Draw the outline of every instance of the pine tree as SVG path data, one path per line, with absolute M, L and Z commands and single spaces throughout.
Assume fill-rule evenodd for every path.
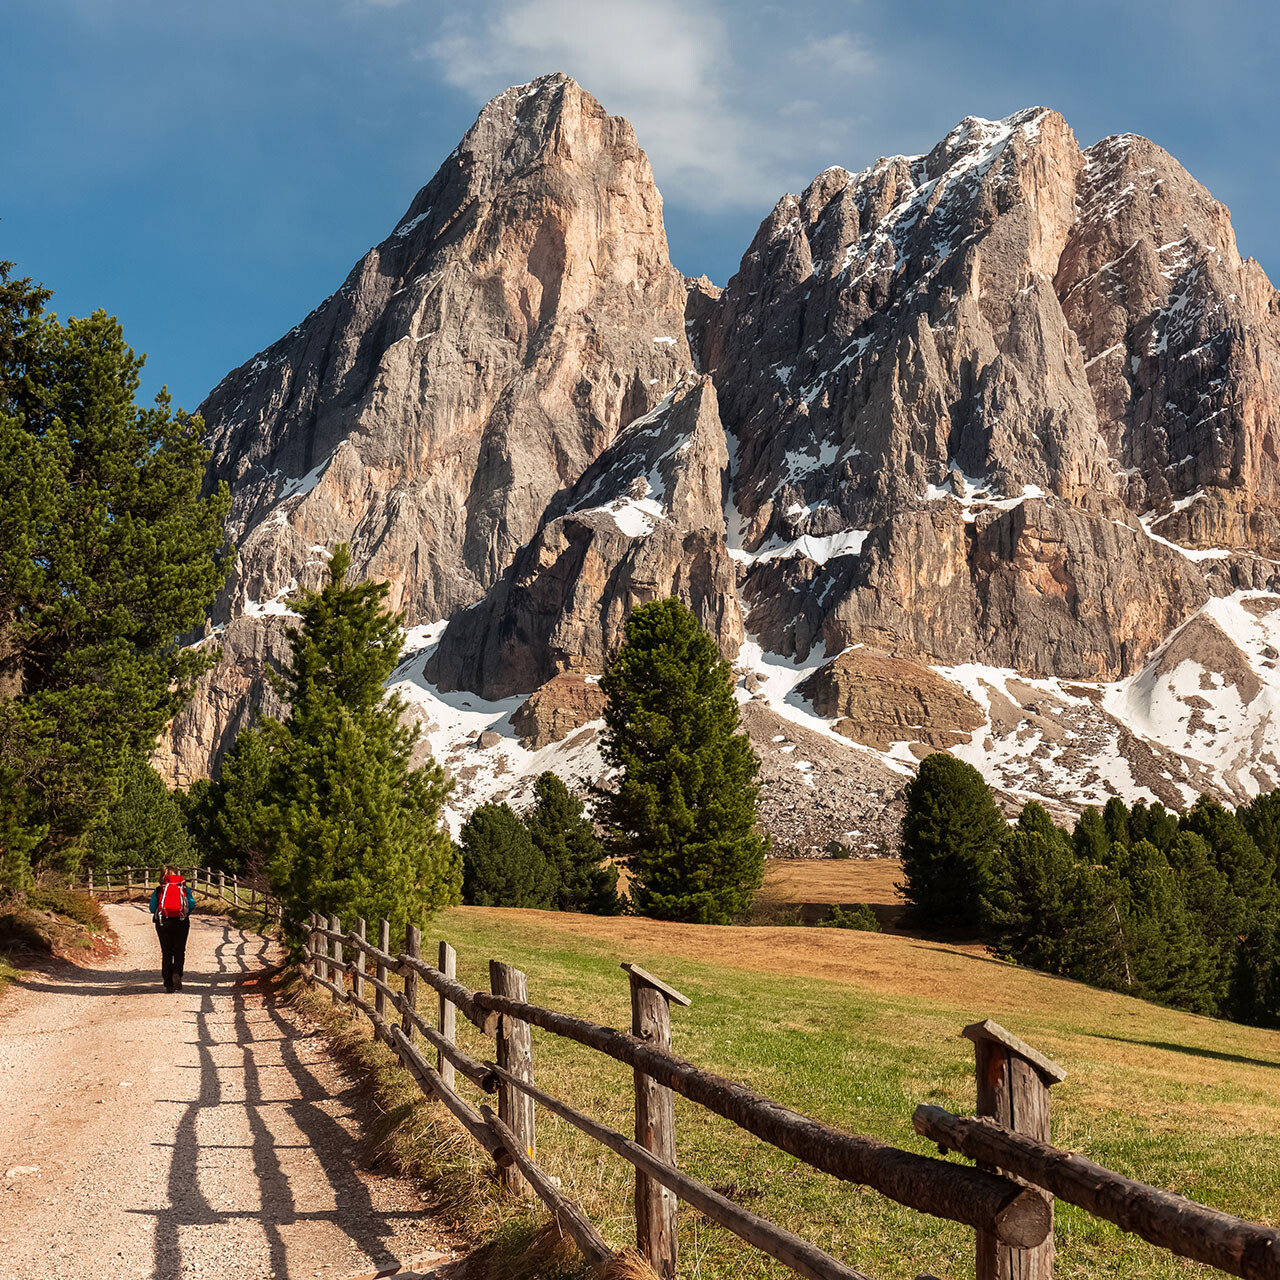
M 1078 858 L 1085 862 L 1098 865 L 1104 864 L 1109 856 L 1111 841 L 1107 834 L 1102 815 L 1095 807 L 1089 805 L 1081 812 L 1073 831 L 1073 844 Z
M 1228 994 L 1224 1002 L 1224 1011 L 1232 1018 L 1252 1025 L 1275 1028 L 1280 1026 L 1280 918 L 1275 911 L 1269 911 L 1255 923 L 1249 934 L 1237 946 Z
M 1102 813 L 1103 828 L 1109 843 L 1127 845 L 1131 842 L 1130 829 L 1130 814 L 1128 808 L 1120 797 L 1114 796 L 1107 800 Z
M 980 932 L 984 922 L 984 903 L 989 899 L 992 861 L 1008 830 L 982 776 L 974 767 L 940 751 L 924 758 L 917 775 L 906 787 L 906 812 L 903 820 L 902 863 L 904 878 L 901 887 L 914 921 L 927 927 L 960 928 Z
M 1158 800 L 1149 805 L 1140 799 L 1132 807 L 1129 818 L 1129 833 L 1132 840 L 1148 840 L 1167 855 L 1178 835 L 1178 816 L 1169 813 Z
M 136 755 L 126 762 L 117 775 L 116 792 L 87 839 L 87 859 L 95 868 L 103 870 L 126 866 L 186 865 L 191 861 L 192 847 L 178 801 L 148 760 Z
M 1209 1012 L 1219 1012 L 1226 1002 L 1236 964 L 1238 940 L 1245 930 L 1248 908 L 1234 891 L 1227 875 L 1216 866 L 1210 848 L 1203 838 L 1190 831 L 1178 832 L 1167 855 L 1178 879 L 1183 900 L 1203 958 Z
M 605 795 L 601 808 L 607 850 L 632 870 L 631 899 L 635 911 L 652 917 L 703 923 L 729 923 L 748 909 L 762 880 L 767 841 L 756 829 L 757 774 L 759 766 L 740 721 L 731 672 L 690 610 L 675 598 L 637 606 L 627 619 L 624 639 L 600 683 L 607 698 L 603 752 L 606 763 L 621 773 L 615 789 Z
M 273 806 L 271 760 L 263 732 L 251 725 L 242 730 L 221 760 L 216 780 L 194 784 L 188 793 L 185 816 L 192 840 L 204 864 L 230 872 L 263 871 L 273 855 L 279 813 Z
M 1127 883 L 1127 918 L 1125 923 L 1130 949 L 1131 988 L 1134 994 L 1164 1003 L 1207 1012 L 1213 1008 L 1210 992 L 1211 975 L 1203 949 L 1196 946 L 1192 928 L 1174 871 L 1164 854 L 1148 841 L 1137 841 L 1130 845 L 1113 844 L 1112 870 Z
M 1268 793 L 1261 794 L 1250 803 L 1237 809 L 1237 817 L 1275 873 L 1280 879 L 1280 790 L 1274 790 Z
M 202 497 L 207 451 L 200 445 L 200 419 L 173 412 L 163 391 L 151 409 L 135 404 L 142 361 L 126 345 L 119 325 L 103 312 L 62 324 L 42 311 L 48 292 L 10 278 L 10 264 L 0 264 L 0 589 L 0 785 L 8 790 L 5 824 L 20 833 L 6 836 L 0 861 L 11 884 L 30 878 L 31 864 L 73 867 L 126 762 L 150 753 L 159 732 L 189 696 L 196 678 L 217 656 L 205 650 L 178 647 L 178 637 L 200 624 L 226 574 L 221 525 L 230 504 L 224 487 Z
M 1180 824 L 1182 830 L 1201 836 L 1207 844 L 1214 863 L 1226 876 L 1233 892 L 1249 908 L 1245 923 L 1246 929 L 1258 911 L 1268 904 L 1275 891 L 1272 882 L 1272 869 L 1236 815 L 1208 795 L 1202 795 L 1183 817 Z
M 541 852 L 557 881 L 556 901 L 560 910 L 603 915 L 618 915 L 623 907 L 617 891 L 618 875 L 616 868 L 605 861 L 605 851 L 592 823 L 585 815 L 582 801 L 570 791 L 557 775 L 549 771 L 540 775 L 535 784 L 535 802 L 523 820 L 534 844 Z
M 291 603 L 302 622 L 289 630 L 291 662 L 272 679 L 290 711 L 286 720 L 264 719 L 260 725 L 270 764 L 269 802 L 275 823 L 270 873 L 295 932 L 309 911 L 375 920 L 386 917 L 394 926 L 423 922 L 429 913 L 457 900 L 461 880 L 457 851 L 439 822 L 449 785 L 434 760 L 414 769 L 410 760 L 419 732 L 402 724 L 403 704 L 383 688 L 398 661 L 403 639 L 401 618 L 385 611 L 386 583 L 346 584 L 351 559 L 344 545 L 333 552 L 328 583 L 321 592 L 304 590 Z
M 557 880 L 555 871 L 514 811 L 506 803 L 489 803 L 477 807 L 462 828 L 459 841 L 463 868 L 463 901 L 470 905 L 552 909 L 556 902 Z
M 985 907 L 986 927 L 997 954 L 1051 973 L 1068 973 L 1073 959 L 1072 943 L 1081 912 L 1074 855 L 1069 838 L 1055 826 L 1042 806 L 1032 801 L 1025 806 L 1016 826 L 1009 831 L 992 857 Z

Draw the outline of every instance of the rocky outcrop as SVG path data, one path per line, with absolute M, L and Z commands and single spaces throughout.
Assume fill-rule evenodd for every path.
M 1086 150 L 1077 193 L 1079 218 L 1054 274 L 1054 287 L 1082 350 L 1103 434 L 1133 506 L 1165 512 L 1172 503 L 1203 490 L 1224 490 L 1253 517 L 1215 530 L 1219 546 L 1245 546 L 1275 554 L 1275 505 L 1280 498 L 1278 387 L 1280 383 L 1280 315 L 1274 290 L 1256 262 L 1239 257 L 1228 212 L 1167 153 L 1145 138 L 1120 134 Z
M 480 599 L 540 525 L 551 498 L 576 482 L 630 421 L 647 413 L 692 365 L 685 330 L 686 284 L 669 260 L 659 194 L 630 124 L 609 114 L 570 78 L 553 74 L 493 100 L 391 233 L 356 265 L 339 290 L 279 341 L 225 378 L 201 406 L 214 456 L 209 481 L 228 480 L 234 500 L 227 534 L 238 546 L 237 565 L 213 615 L 215 625 L 278 604 L 299 585 L 319 585 L 326 548 L 348 541 L 356 574 L 389 581 L 391 607 L 403 609 L 410 626 L 446 618 Z M 245 629 L 222 635 L 224 661 L 205 681 L 171 733 L 175 777 L 205 771 L 231 731 L 225 696 L 262 644 Z M 260 682 L 247 695 L 250 701 L 266 696 Z
M 941 749 L 969 741 L 973 730 L 987 722 L 983 709 L 963 689 L 916 661 L 863 649 L 849 649 L 818 669 L 798 687 L 818 715 L 834 721 L 836 731 L 860 743 L 886 752 L 896 742 L 915 743 Z
M 511 717 L 512 727 L 526 749 L 534 751 L 563 740 L 579 729 L 603 715 L 606 699 L 596 679 L 576 674 L 566 673 L 554 677 L 528 697 Z
M 771 835 L 774 856 L 820 856 L 833 841 L 869 854 L 890 854 L 897 850 L 905 779 L 902 773 L 886 766 L 877 755 L 839 737 L 819 732 L 780 716 L 762 697 L 742 706 L 742 723 L 761 762 L 759 811 L 761 824 Z
M 447 617 L 479 598 L 538 527 L 550 498 L 581 475 L 628 421 L 647 412 L 691 363 L 684 330 L 685 286 L 669 259 L 658 191 L 633 131 L 565 76 L 547 76 L 494 99 L 395 228 L 356 265 L 341 288 L 285 337 L 223 380 L 201 407 L 214 455 L 212 478 L 229 480 L 235 497 L 230 529 L 242 553 L 228 603 L 270 598 L 293 577 L 309 545 L 351 541 L 355 569 L 393 583 L 392 603 L 414 624 Z
M 160 741 L 154 760 L 155 767 L 174 785 L 186 787 L 195 780 L 208 776 L 212 767 L 258 710 L 265 715 L 280 715 L 283 706 L 264 676 L 268 665 L 280 668 L 290 655 L 286 631 L 290 619 L 282 609 L 274 613 L 235 617 L 199 645 L 221 645 L 221 660 L 200 682 L 197 693 Z

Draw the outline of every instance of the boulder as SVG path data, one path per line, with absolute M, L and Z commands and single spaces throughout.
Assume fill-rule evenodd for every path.
M 606 700 L 597 680 L 577 673 L 562 673 L 545 683 L 525 700 L 513 715 L 511 723 L 525 748 L 534 751 L 567 738 L 571 733 L 603 715 Z

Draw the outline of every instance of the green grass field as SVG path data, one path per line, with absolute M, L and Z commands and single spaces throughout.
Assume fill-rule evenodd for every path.
M 1265 1223 L 1280 1218 L 1280 1169 L 1269 1140 L 1280 1119 L 1274 1095 L 1280 1080 L 1280 1034 L 1189 1016 L 995 962 L 976 951 L 903 937 L 792 928 L 720 928 L 460 907 L 438 918 L 430 933 L 454 943 L 463 982 L 484 988 L 491 956 L 514 964 L 529 973 L 531 1000 L 617 1026 L 629 1026 L 628 985 L 620 961 L 638 962 L 692 997 L 692 1007 L 673 1011 L 676 1051 L 830 1123 L 926 1154 L 931 1148 L 911 1132 L 911 1111 L 924 1100 L 970 1114 L 974 1107 L 972 1045 L 958 1035 L 963 1025 L 990 1016 L 1065 1066 L 1069 1078 L 1054 1090 L 1054 1140 L 1123 1173 Z M 677 1097 L 679 1159 L 686 1170 L 875 1277 L 970 1276 L 973 1272 L 971 1231 L 905 1210 L 869 1190 L 839 1184 Z M 539 1159 L 618 1247 L 632 1241 L 630 1167 L 556 1119 L 538 1115 Z M 1058 1206 L 1058 1276 L 1165 1277 L 1215 1273 L 1171 1257 L 1068 1206 Z M 633 1094 L 627 1068 L 534 1029 L 535 1076 L 543 1087 L 623 1131 L 629 1131 Z M 785 1275 L 785 1271 L 684 1207 L 681 1216 L 682 1275 L 716 1280 Z M 478 1056 L 492 1056 L 491 1045 L 466 1026 L 460 1034 Z M 479 1178 L 483 1160 L 461 1145 L 450 1158 L 468 1163 Z

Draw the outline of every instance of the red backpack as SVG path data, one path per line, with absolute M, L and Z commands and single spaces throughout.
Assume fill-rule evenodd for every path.
M 178 876 L 171 876 L 164 881 L 160 887 L 159 914 L 162 919 L 177 920 L 185 919 L 188 913 L 184 879 Z

